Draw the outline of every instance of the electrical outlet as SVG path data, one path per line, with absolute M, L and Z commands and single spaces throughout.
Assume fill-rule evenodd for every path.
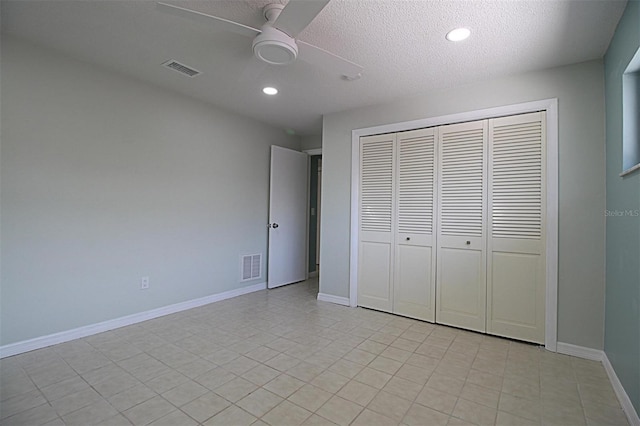
M 142 277 L 140 281 L 140 289 L 148 289 L 149 287 L 149 277 L 147 276 L 143 277 Z

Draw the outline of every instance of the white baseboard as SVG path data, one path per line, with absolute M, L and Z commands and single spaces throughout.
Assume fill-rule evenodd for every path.
M 322 293 L 318 293 L 317 298 L 317 300 L 337 304 L 348 306 L 350 305 L 349 302 L 349 298 L 336 296 Z
M 631 426 L 640 426 L 640 418 L 631 401 L 628 395 L 624 389 L 608 358 L 603 351 L 603 358 L 602 363 L 608 375 L 613 388 L 624 411 Z
M 598 361 L 602 361 L 604 357 L 604 352 L 601 350 L 594 349 L 575 345 L 561 342 L 557 342 L 557 352 L 563 354 L 579 357 L 580 358 Z
M 3 358 L 58 344 L 126 326 L 182 311 L 231 298 L 257 291 L 266 289 L 266 283 L 262 282 L 257 284 L 203 297 L 158 308 L 114 319 L 69 330 L 27 340 L 6 345 L 0 347 L 0 358 Z
M 631 426 L 640 426 L 640 419 L 628 395 L 622 385 L 605 352 L 601 350 L 583 347 L 566 343 L 557 342 L 557 352 L 582 358 L 591 360 L 600 361 L 603 365 L 622 408 Z

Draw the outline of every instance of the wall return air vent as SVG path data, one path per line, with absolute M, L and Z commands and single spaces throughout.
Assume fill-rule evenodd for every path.
M 191 78 L 192 78 L 202 73 L 201 72 L 174 60 L 170 60 L 163 63 L 162 65 L 170 69 L 178 72 L 182 74 Z
M 241 256 L 241 281 L 247 281 L 260 278 L 262 266 L 261 268 L 262 254 L 254 254 L 252 255 L 247 255 Z

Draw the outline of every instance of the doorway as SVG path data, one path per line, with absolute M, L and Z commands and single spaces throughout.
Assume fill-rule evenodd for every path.
M 322 155 L 310 155 L 309 196 L 309 214 L 308 221 L 309 225 L 308 236 L 308 269 L 309 277 L 316 277 L 319 275 L 320 257 L 320 225 L 321 203 L 321 187 L 322 159 Z

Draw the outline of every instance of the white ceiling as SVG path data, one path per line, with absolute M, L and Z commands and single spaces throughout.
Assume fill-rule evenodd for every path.
M 286 67 L 268 66 L 253 58 L 250 39 L 235 34 L 212 31 L 208 26 L 159 12 L 154 1 L 128 0 L 1 0 L 2 32 L 62 51 L 73 56 L 168 88 L 279 127 L 293 129 L 300 135 L 320 134 L 322 114 L 383 102 L 480 80 L 602 58 L 627 2 L 612 0 L 580 0 L 568 1 L 514 0 L 504 1 L 482 0 L 457 1 L 441 0 L 402 1 L 390 0 L 332 0 L 298 38 L 365 66 L 361 80 L 349 82 L 300 61 Z M 165 0 L 171 3 L 259 28 L 263 24 L 262 7 L 277 0 L 187 1 Z M 175 59 L 203 72 L 200 76 L 190 79 L 159 65 L 170 59 Z M 460 25 L 473 30 L 469 40 L 455 44 L 444 40 L 445 32 Z M 267 84 L 277 86 L 281 93 L 274 97 L 264 96 L 260 89 Z

